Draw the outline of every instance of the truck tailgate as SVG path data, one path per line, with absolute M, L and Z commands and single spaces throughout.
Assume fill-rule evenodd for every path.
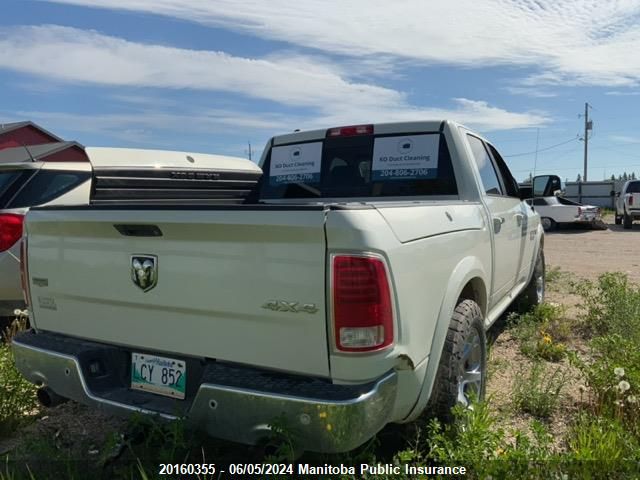
M 97 210 L 84 209 L 33 210 L 27 218 L 29 276 L 33 315 L 37 328 L 138 349 L 217 359 L 324 377 L 329 375 L 325 302 L 325 259 L 324 210 L 310 209 L 291 212 L 265 209 L 138 210 L 116 209 Z M 132 275 L 132 262 L 145 259 L 155 262 L 157 284 L 149 290 L 150 282 L 137 286 Z M 157 226 L 162 236 L 141 236 L 135 225 Z

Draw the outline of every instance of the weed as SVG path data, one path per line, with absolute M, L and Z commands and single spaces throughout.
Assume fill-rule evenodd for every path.
M 510 319 L 514 336 L 519 340 L 521 352 L 530 358 L 547 360 L 554 362 L 560 361 L 566 355 L 566 347 L 564 343 L 571 333 L 572 323 L 564 317 L 564 308 L 547 302 L 539 305 L 532 311 L 519 316 L 513 314 Z
M 439 464 L 457 464 L 467 466 L 471 478 L 554 478 L 554 474 L 558 472 L 559 460 L 552 452 L 551 443 L 551 436 L 544 425 L 536 421 L 531 424 L 532 436 L 519 431 L 513 432 L 516 441 L 509 440 L 504 430 L 495 427 L 495 421 L 489 414 L 487 403 L 474 403 L 472 409 L 454 408 L 455 423 L 443 426 L 434 419 L 428 427 L 430 447 L 427 458 Z
M 553 413 L 557 406 L 562 388 L 566 385 L 566 376 L 561 370 L 555 369 L 551 372 L 547 371 L 544 364 L 538 361 L 533 363 L 528 373 L 522 372 L 516 376 L 513 389 L 514 403 L 516 407 L 521 411 L 542 418 L 548 418 Z
M 0 343 L 0 438 L 8 436 L 21 426 L 31 421 L 39 410 L 36 394 L 37 388 L 31 383 L 26 381 L 18 371 L 10 347 L 10 342 L 16 333 L 24 329 L 26 325 L 26 317 L 18 317 L 6 331 L 6 343 Z
M 621 273 L 607 273 L 600 276 L 597 282 L 585 281 L 579 285 L 579 293 L 583 300 L 582 307 L 585 311 L 585 325 L 591 334 L 598 336 L 610 334 L 618 334 L 640 343 L 640 287 L 629 283 L 627 276 Z
M 592 350 L 591 361 L 574 360 L 577 366 L 582 372 L 591 388 L 590 406 L 593 413 L 620 422 L 620 425 L 640 440 L 640 288 L 629 283 L 626 276 L 617 272 L 600 276 L 597 283 L 585 282 L 582 286 L 581 292 L 589 332 L 594 336 L 590 343 Z
M 549 290 L 556 291 L 562 293 L 575 293 L 577 282 L 575 277 L 572 273 L 561 270 L 561 268 L 556 266 L 547 266 L 545 273 L 545 282 Z
M 624 460 L 637 460 L 640 451 L 640 447 L 635 439 L 627 434 L 620 422 L 602 417 L 592 416 L 583 414 L 579 417 L 569 433 L 568 442 L 569 451 L 573 459 L 580 461 L 596 461 L 601 464 L 608 465 L 616 464 Z

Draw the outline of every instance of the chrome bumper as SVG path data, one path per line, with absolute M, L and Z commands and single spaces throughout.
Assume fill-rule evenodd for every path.
M 352 398 L 331 399 L 319 394 L 316 399 L 313 395 L 299 396 L 291 391 L 281 393 L 217 384 L 210 381 L 200 384 L 183 416 L 141 406 L 141 402 L 117 401 L 109 390 L 93 391 L 83 373 L 87 371 L 80 360 L 85 354 L 69 354 L 69 337 L 65 338 L 65 348 L 58 349 L 50 342 L 46 349 L 33 345 L 30 339 L 46 334 L 27 333 L 19 336 L 12 342 L 17 368 L 28 380 L 39 385 L 46 385 L 59 395 L 115 414 L 127 415 L 135 412 L 159 416 L 169 420 L 182 417 L 192 426 L 204 430 L 213 437 L 249 444 L 256 444 L 269 435 L 273 425 L 283 426 L 301 449 L 327 453 L 349 451 L 366 442 L 387 424 L 395 402 L 397 377 L 393 371 L 368 385 Z M 159 397 L 150 393 L 130 392 L 138 399 L 148 396 Z M 179 400 L 160 398 L 163 402 L 182 402 Z M 342 387 L 327 384 L 324 390 Z

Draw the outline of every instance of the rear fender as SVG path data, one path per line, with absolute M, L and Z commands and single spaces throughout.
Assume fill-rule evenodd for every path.
M 434 332 L 424 380 L 418 399 L 411 412 L 403 421 L 410 421 L 416 419 L 423 411 L 430 397 L 433 387 L 451 318 L 465 286 L 474 279 L 479 279 L 484 285 L 484 298 L 478 301 L 485 316 L 487 312 L 489 293 L 487 288 L 489 276 L 480 261 L 474 257 L 465 257 L 458 264 L 452 273 L 447 284 L 446 295 L 442 302 Z

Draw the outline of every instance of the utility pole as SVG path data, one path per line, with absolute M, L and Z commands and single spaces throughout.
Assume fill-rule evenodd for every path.
M 592 121 L 589 121 L 588 114 L 588 110 L 590 106 L 586 101 L 585 104 L 585 112 L 584 116 L 585 120 L 584 129 L 584 169 L 583 174 L 582 181 L 587 182 L 588 158 L 588 134 L 589 130 L 592 130 Z
M 537 175 L 536 174 L 537 162 L 538 157 L 539 141 L 539 128 L 537 128 L 536 131 L 536 145 L 535 152 L 534 163 L 533 176 Z
M 252 150 L 250 141 L 248 141 L 248 158 L 251 162 L 252 160 Z

